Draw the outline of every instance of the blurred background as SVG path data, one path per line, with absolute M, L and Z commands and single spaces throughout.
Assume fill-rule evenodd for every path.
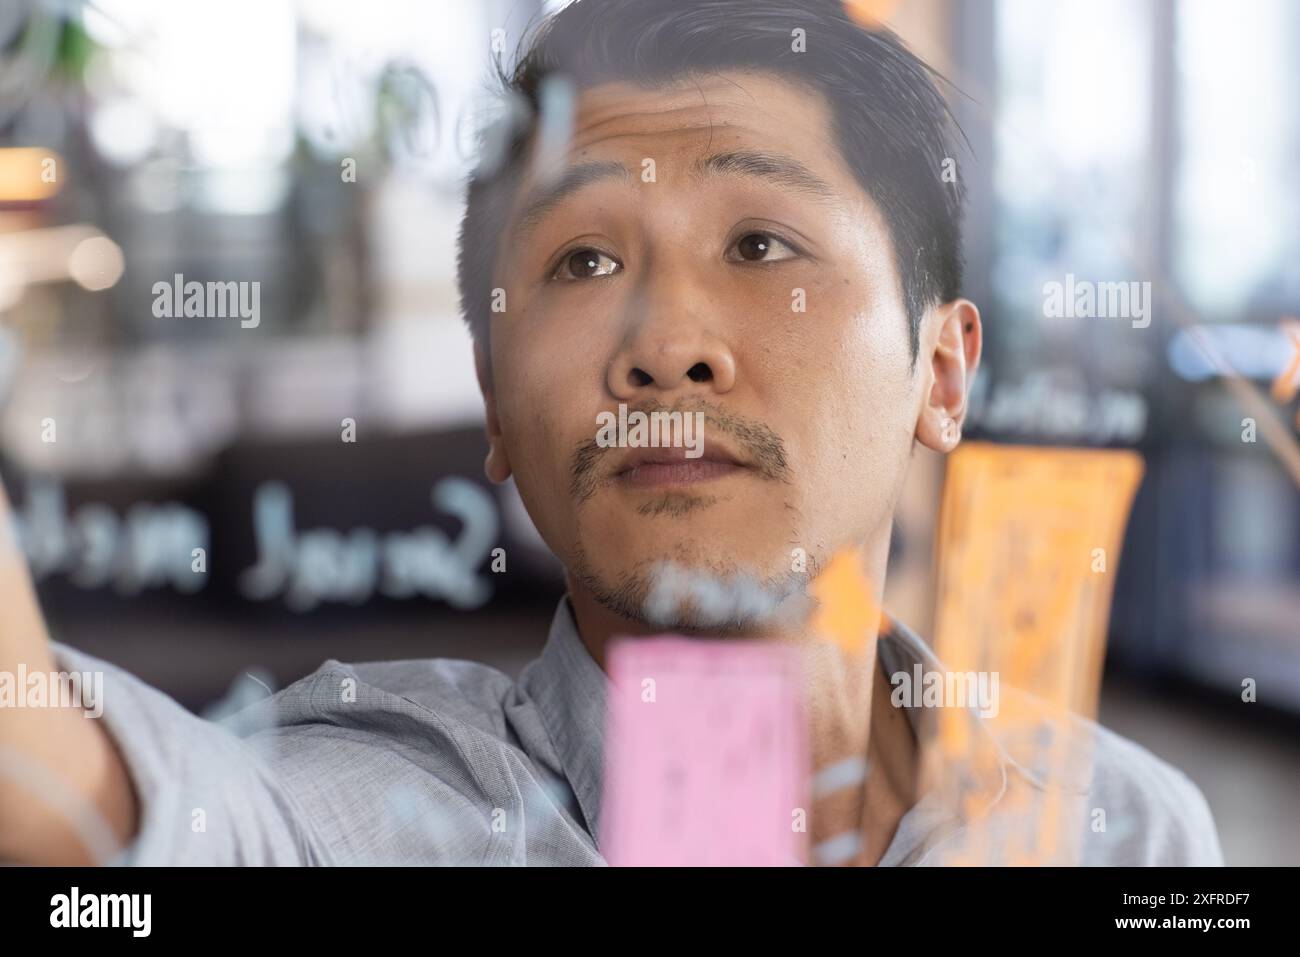
M 540 649 L 563 584 L 513 491 L 483 480 L 482 412 L 454 281 L 454 241 L 477 128 L 494 114 L 487 71 L 494 50 L 511 52 L 536 18 L 565 4 L 540 0 L 337 0 L 7 0 L 0 8 L 0 466 L 55 638 L 121 664 L 199 713 L 221 705 L 248 673 L 281 687 L 323 662 L 446 656 L 480 659 L 513 673 Z M 1300 313 L 1300 110 L 1300 6 L 1289 0 L 906 0 L 866 4 L 961 90 L 952 103 L 973 148 L 955 167 L 970 192 L 967 295 L 982 307 L 987 340 L 968 437 L 1003 443 L 1136 449 L 1147 463 L 1119 562 L 1099 720 L 1182 768 L 1208 796 L 1231 865 L 1300 862 L 1300 489 L 1233 390 L 1215 356 L 1251 383 L 1294 447 L 1300 424 L 1291 373 L 1300 351 L 1285 322 Z M 918 452 L 894 543 L 886 606 L 922 634 L 933 626 L 934 537 L 943 463 Z M 1152 324 L 1044 318 L 1044 282 L 1151 281 Z M 160 317 L 175 280 L 259 284 L 257 319 Z M 1242 702 L 1242 679 L 1257 681 L 1257 702 Z M 492 549 L 505 548 L 506 569 L 493 571 Z

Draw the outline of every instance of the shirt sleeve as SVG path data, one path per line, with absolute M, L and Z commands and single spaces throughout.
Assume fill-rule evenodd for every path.
M 1168 791 L 1164 798 L 1162 812 L 1149 826 L 1159 834 L 1163 824 L 1163 841 L 1152 841 L 1151 855 L 1148 864 L 1167 866 L 1224 866 L 1225 862 L 1212 812 L 1201 790 L 1182 772 L 1172 767 L 1165 767 Z
M 1093 783 L 1093 804 L 1106 810 L 1107 829 L 1088 838 L 1103 854 L 1099 863 L 1122 866 L 1224 866 L 1224 859 L 1214 818 L 1203 793 L 1185 774 L 1136 743 L 1099 728 L 1099 760 Z
M 302 865 L 331 863 L 328 849 L 312 830 L 293 797 L 261 755 L 248 742 L 225 727 L 192 714 L 174 700 L 123 669 L 55 641 L 51 648 L 61 670 L 103 673 L 102 714 L 93 720 L 101 720 L 128 770 L 138 800 L 138 833 L 116 863 L 149 866 L 190 865 Z

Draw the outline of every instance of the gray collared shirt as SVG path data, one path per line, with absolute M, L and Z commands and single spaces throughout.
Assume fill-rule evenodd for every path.
M 145 865 L 397 864 L 402 865 L 604 865 L 599 846 L 607 678 L 579 638 L 567 598 L 560 600 L 544 650 L 515 680 L 484 664 L 448 659 L 344 664 L 331 659 L 297 682 L 219 723 L 203 720 L 123 670 L 60 643 L 53 647 L 63 670 L 104 671 L 103 720 L 129 768 L 141 804 L 140 830 L 121 862 Z M 966 862 L 1017 863 L 1034 843 L 1033 809 L 1058 787 L 1061 813 L 1077 823 L 1077 838 L 1053 850 L 1057 861 L 1099 865 L 1222 864 L 1212 816 L 1201 793 L 1184 775 L 1137 745 L 1079 717 L 1052 733 L 1079 751 L 1065 780 L 1045 774 L 1016 751 L 1021 743 L 1002 740 L 972 711 L 969 716 L 980 747 L 991 749 L 983 782 L 987 811 L 975 827 L 962 814 L 972 806 L 945 787 L 933 787 L 904 815 L 880 863 L 885 866 Z M 887 673 L 941 667 L 924 642 L 900 624 L 881 635 L 877 653 Z M 913 706 L 907 714 L 919 736 L 928 716 Z

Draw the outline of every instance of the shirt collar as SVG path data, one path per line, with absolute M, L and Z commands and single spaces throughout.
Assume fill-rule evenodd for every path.
M 590 835 L 599 847 L 599 816 L 604 774 L 604 748 L 607 677 L 581 640 L 567 595 L 559 601 L 545 646 L 539 658 L 521 679 L 536 705 L 560 761 L 561 769 L 576 797 Z
M 938 764 L 936 713 L 912 702 L 904 709 L 917 741 L 923 743 L 921 773 L 925 790 L 900 821 L 894 836 L 879 862 L 880 866 L 914 865 L 926 859 L 939 845 L 963 833 L 971 822 L 971 813 L 985 818 L 1007 793 L 1009 770 L 1014 764 L 974 707 L 963 709 L 969 735 L 966 757 L 962 762 Z M 905 625 L 886 615 L 882 620 L 877 656 L 888 677 L 901 672 L 911 674 L 918 663 L 924 672 L 945 671 L 944 664 L 922 638 Z

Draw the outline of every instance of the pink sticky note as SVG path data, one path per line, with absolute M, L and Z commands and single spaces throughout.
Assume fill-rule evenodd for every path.
M 806 719 L 803 705 L 800 660 L 793 647 L 750 640 L 706 640 L 664 636 L 613 642 L 606 657 L 610 684 L 601 849 L 609 863 L 620 866 L 786 866 L 801 864 L 805 857 L 808 767 Z

